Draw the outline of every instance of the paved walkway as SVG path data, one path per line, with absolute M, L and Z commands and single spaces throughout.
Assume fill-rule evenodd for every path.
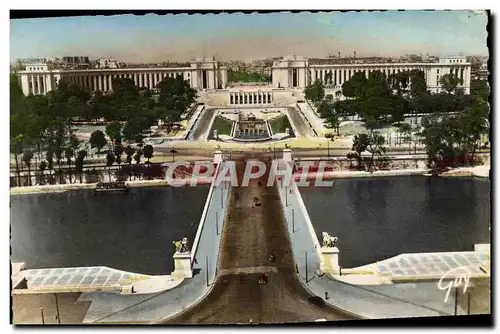
M 320 277 L 316 274 L 319 270 L 320 259 L 317 251 L 319 243 L 312 224 L 308 216 L 296 185 L 292 184 L 291 187 L 279 187 L 282 202 L 299 275 L 306 287 L 313 293 L 322 298 L 329 294 L 326 302 L 345 311 L 367 318 L 388 318 L 450 315 L 454 313 L 454 297 L 452 293 L 447 303 L 444 303 L 445 291 L 439 290 L 436 282 L 414 283 L 404 283 L 374 286 L 358 286 L 345 283 L 329 278 L 326 274 Z
M 205 220 L 195 255 L 194 274 L 193 278 L 184 280 L 181 284 L 174 289 L 150 295 L 121 295 L 110 292 L 103 292 L 83 293 L 78 301 L 92 301 L 84 320 L 85 323 L 146 323 L 157 322 L 170 317 L 186 309 L 198 302 L 210 291 L 215 278 L 219 248 L 225 216 L 227 200 L 230 189 L 222 186 L 213 190 Z M 208 275 L 208 287 L 207 284 L 207 271 Z

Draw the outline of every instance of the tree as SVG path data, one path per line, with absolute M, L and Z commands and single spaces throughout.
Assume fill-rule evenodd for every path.
M 368 81 L 364 72 L 356 72 L 349 80 L 343 83 L 342 88 L 342 94 L 347 97 L 352 98 L 363 98 Z
M 172 155 L 172 162 L 175 162 L 175 154 L 178 152 L 174 149 L 171 149 L 170 152 Z
M 366 133 L 362 133 L 354 136 L 353 145 L 351 150 L 353 150 L 346 156 L 350 159 L 351 159 L 353 158 L 357 160 L 357 164 L 358 168 L 362 168 L 362 153 L 367 150 L 368 145 L 370 144 L 369 141 L 369 137 Z
M 145 145 L 143 149 L 144 156 L 147 160 L 147 164 L 151 163 L 150 162 L 150 160 L 153 156 L 154 150 L 153 146 L 148 144 L 149 145 Z
M 164 120 L 168 124 L 179 122 L 181 120 L 181 116 L 191 104 L 195 102 L 196 95 L 197 93 L 195 89 L 191 88 L 189 83 L 180 76 L 174 78 L 166 77 L 157 85 L 159 91 L 159 95 L 157 103 L 158 108 L 154 109 L 158 111 L 156 118 Z
M 470 94 L 476 98 L 480 98 L 484 101 L 488 101 L 490 90 L 489 86 L 487 81 L 481 80 L 471 80 L 470 87 Z
M 105 136 L 103 132 L 99 130 L 97 130 L 93 132 L 92 131 L 91 136 L 89 141 L 91 145 L 91 148 L 97 148 L 99 153 L 104 146 L 105 146 L 107 142 Z
M 145 145 L 143 149 L 144 156 L 147 160 L 148 170 L 149 171 L 150 164 L 150 160 L 153 156 L 154 150 L 153 146 L 148 144 L 149 145 Z M 148 172 L 148 180 L 150 176 Z
M 139 118 L 135 118 L 128 120 L 123 129 L 123 138 L 129 142 L 138 143 L 142 142 L 142 141 L 145 136 L 144 131 L 150 127 L 150 126 L 145 119 Z
M 109 123 L 106 126 L 105 131 L 106 135 L 110 138 L 111 142 L 116 146 L 121 139 L 121 136 L 122 124 L 116 121 L 113 122 Z
M 439 82 L 443 89 L 449 94 L 451 94 L 456 91 L 458 85 L 463 83 L 463 80 L 452 74 L 445 74 L 440 78 Z
M 320 115 L 321 118 L 325 118 L 330 127 L 334 128 L 339 136 L 340 135 L 339 131 L 339 127 L 341 122 L 341 116 L 345 115 L 343 107 L 347 101 L 334 101 L 333 95 L 327 94 L 325 99 L 319 102 L 317 106 L 317 111 Z
M 139 148 L 140 149 L 137 149 L 134 155 L 134 159 L 136 162 L 136 164 L 140 164 L 142 155 L 143 155 L 143 151 Z
M 18 155 L 23 153 L 22 152 L 22 135 L 18 135 L 13 139 L 11 139 L 11 151 L 14 155 L 15 159 L 16 172 L 17 176 L 17 185 L 21 187 L 20 171 L 19 166 Z
M 52 171 L 54 167 L 53 165 L 54 153 L 52 145 L 51 147 L 50 145 L 47 149 L 45 157 L 47 162 L 47 168 L 49 171 L 49 182 L 51 185 L 52 179 Z
M 47 167 L 47 163 L 46 162 L 42 160 L 39 165 L 39 168 L 41 172 L 40 178 L 43 179 L 44 177 L 44 171 Z
M 31 161 L 33 157 L 33 152 L 30 150 L 28 149 L 23 152 L 22 160 L 27 167 L 28 169 L 28 185 L 31 186 L 32 186 L 31 177 Z
M 79 175 L 80 181 L 80 183 L 83 183 L 82 177 L 84 164 L 84 161 L 87 156 L 87 151 L 85 150 L 80 150 L 77 155 L 77 157 L 75 161 L 75 167 L 76 171 Z
M 305 97 L 308 100 L 312 102 L 315 104 L 319 103 L 324 97 L 325 95 L 323 83 L 318 79 L 311 84 L 306 87 L 304 91 Z
M 442 161 L 446 162 L 455 161 L 456 158 L 460 153 L 461 132 L 460 125 L 456 118 L 437 115 L 433 115 L 424 118 L 421 123 L 422 127 L 422 131 L 423 141 L 426 146 L 426 150 L 428 157 L 428 167 L 436 166 Z
M 410 96 L 413 98 L 417 98 L 427 94 L 427 84 L 425 78 L 425 73 L 421 70 L 412 70 L 407 74 L 409 74 L 410 82 Z
M 488 118 L 489 108 L 486 102 L 479 98 L 473 103 L 472 107 L 458 117 L 459 126 L 463 132 L 461 132 L 463 143 L 463 150 L 467 161 L 469 153 L 471 153 L 472 162 L 473 160 L 480 141 L 481 135 L 488 132 Z
M 59 183 L 62 184 L 62 179 L 63 173 L 61 169 L 61 162 L 63 154 L 63 149 L 62 144 L 59 140 L 59 138 L 57 138 L 55 143 L 54 150 L 54 155 L 55 155 L 58 166 L 59 174 Z
M 111 173 L 110 168 L 113 164 L 115 161 L 115 157 L 113 153 L 112 152 L 108 152 L 106 156 L 106 165 L 108 168 L 109 181 L 111 182 Z
M 410 153 L 411 153 L 411 140 L 412 128 L 410 124 L 408 123 L 402 123 L 398 129 L 401 134 L 403 134 L 404 138 L 408 141 Z

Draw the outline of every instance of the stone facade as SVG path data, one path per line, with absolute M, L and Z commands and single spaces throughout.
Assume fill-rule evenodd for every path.
M 26 70 L 18 72 L 20 78 L 22 90 L 25 95 L 34 94 L 32 95 L 45 94 L 54 89 L 61 80 L 77 83 L 85 89 L 92 92 L 99 91 L 106 92 L 112 90 L 112 79 L 117 78 L 127 78 L 132 79 L 137 86 L 150 89 L 154 89 L 159 82 L 166 77 L 175 77 L 179 75 L 183 77 L 189 83 L 191 87 L 200 90 L 209 90 L 222 89 L 227 86 L 227 71 L 225 67 L 220 67 L 217 61 L 212 57 L 208 58 L 204 57 L 191 62 L 190 67 L 159 68 L 132 68 L 98 69 L 55 69 L 46 64 L 33 64 L 26 66 Z

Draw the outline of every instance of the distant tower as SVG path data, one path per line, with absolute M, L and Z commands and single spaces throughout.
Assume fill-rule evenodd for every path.
M 338 57 L 340 60 L 340 52 L 338 52 Z
M 354 51 L 353 55 L 354 53 L 354 60 L 356 57 L 356 51 Z

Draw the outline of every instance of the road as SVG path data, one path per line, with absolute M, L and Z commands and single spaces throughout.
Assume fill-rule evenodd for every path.
M 249 186 L 244 188 L 234 187 L 230 196 L 229 217 L 223 232 L 215 285 L 209 295 L 198 304 L 175 317 L 168 320 L 168 324 L 205 324 L 272 323 L 312 321 L 321 318 L 332 320 L 340 320 L 353 319 L 341 312 L 325 305 L 320 298 L 312 296 L 303 287 L 296 274 L 292 251 L 283 215 L 277 188 L 260 186 L 259 182 L 266 183 L 267 173 L 259 180 L 251 180 Z M 259 273 L 267 272 L 269 281 L 266 285 L 260 285 L 258 281 Z M 237 176 L 242 177 L 244 169 L 243 161 L 237 161 Z M 257 197 L 261 200 L 262 206 L 253 206 L 253 197 Z M 273 253 L 276 261 L 268 262 L 268 256 Z
M 289 117 L 291 121 L 295 126 L 295 127 L 298 132 L 299 133 L 295 135 L 297 136 L 304 137 L 312 137 L 313 135 L 311 129 L 307 123 L 302 117 L 299 112 L 296 108 L 288 107 L 287 109 Z

